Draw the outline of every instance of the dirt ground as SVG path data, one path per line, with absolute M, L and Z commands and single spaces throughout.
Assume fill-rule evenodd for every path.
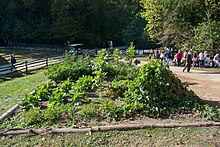
M 189 89 L 193 90 L 199 97 L 216 106 L 220 108 L 220 73 L 218 72 L 214 72 L 195 70 L 191 69 L 191 70 L 189 73 L 185 72 L 183 72 L 183 67 L 170 66 L 170 68 L 173 72 L 175 74 L 179 77 L 182 82 L 187 84 L 188 86 L 189 84 Z

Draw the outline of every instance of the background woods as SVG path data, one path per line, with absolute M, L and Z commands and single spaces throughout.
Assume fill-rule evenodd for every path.
M 148 48 L 155 47 L 151 40 L 160 45 L 164 45 L 173 46 L 179 48 L 193 48 L 198 50 L 219 49 L 220 45 L 220 2 L 217 0 L 159 0 L 161 1 L 150 0 L 70 0 L 0 0 L 0 36 L 1 44 L 3 44 L 4 40 L 8 40 L 31 43 L 64 44 L 68 41 L 71 43 L 83 43 L 91 47 L 108 47 L 108 42 L 113 41 L 115 46 L 120 45 L 129 44 L 129 42 L 134 42 L 136 47 L 146 47 Z
M 37 43 L 60 44 L 64 44 L 68 41 L 73 42 L 80 42 L 88 45 L 92 47 L 105 47 L 108 45 L 108 41 L 112 40 L 115 45 L 120 45 L 134 41 L 139 45 L 144 45 L 148 44 L 146 34 L 143 29 L 146 23 L 138 14 L 140 7 L 138 1 L 120 0 L 121 1 L 111 0 L 95 0 L 91 1 L 87 0 L 46 0 L 48 1 L 40 0 L 2 0 L 0 3 L 0 36 L 8 40 Z

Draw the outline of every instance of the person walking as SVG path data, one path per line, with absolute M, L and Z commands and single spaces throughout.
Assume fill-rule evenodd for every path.
M 16 67 L 14 65 L 16 62 L 16 60 L 14 55 L 12 53 L 10 59 L 11 66 L 11 70 Z
M 165 63 L 168 67 L 169 66 L 169 62 L 170 58 L 169 59 L 170 52 L 169 48 L 165 47 L 164 49 Z
M 192 50 L 191 50 L 187 53 L 186 58 L 186 62 L 185 66 L 183 70 L 183 73 L 187 68 L 187 72 L 190 72 L 192 61 Z
M 177 54 L 176 55 L 176 56 L 178 67 L 181 66 L 181 60 L 183 56 L 181 51 L 179 50 Z

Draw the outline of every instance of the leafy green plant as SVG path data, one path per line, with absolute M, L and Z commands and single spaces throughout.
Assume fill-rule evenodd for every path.
M 93 87 L 94 88 L 98 88 L 98 91 L 102 91 L 104 83 L 104 80 L 107 74 L 104 70 L 105 66 L 109 63 L 107 62 L 109 54 L 108 53 L 105 49 L 103 49 L 97 53 L 96 58 L 92 60 L 93 66 L 93 71 L 94 69 L 93 73 L 95 76 L 93 82 L 94 80 Z
M 40 107 L 36 107 L 38 108 L 32 108 L 27 111 L 24 111 L 22 115 L 22 118 L 20 123 L 24 125 L 25 126 L 35 126 L 39 123 L 43 122 L 42 111 L 41 112 Z
M 27 110 L 31 108 L 38 107 L 39 105 L 40 100 L 38 99 L 39 98 L 31 94 L 29 94 L 25 96 L 27 97 L 25 99 L 21 101 L 20 105 L 24 108 L 27 109 Z
M 79 80 L 75 83 L 73 83 L 72 88 L 70 92 L 70 94 L 72 97 L 72 101 L 75 105 L 79 105 L 83 103 L 88 102 L 88 100 L 86 98 L 85 91 L 91 89 L 91 88 L 93 84 L 93 77 L 91 76 L 87 76 L 89 77 L 83 77 L 79 78 Z
M 47 123 L 54 123 L 52 122 L 59 120 L 57 119 L 61 119 L 61 118 L 65 113 L 66 112 L 65 105 L 61 104 L 57 103 L 59 104 L 52 105 L 47 108 L 44 112 L 43 116 L 46 122 L 47 120 Z
M 59 64 L 51 65 L 46 73 L 50 79 L 51 79 L 59 83 L 62 81 L 67 80 L 68 78 L 73 81 L 77 81 L 79 77 L 88 75 L 92 75 L 92 69 L 91 60 L 89 56 L 83 57 L 81 56 L 77 58 L 77 61 L 75 57 L 76 56 L 67 56 L 68 58 L 63 61 L 63 62 Z
M 107 89 L 104 93 L 103 96 L 108 97 L 114 99 L 123 98 L 124 96 L 124 92 L 127 91 L 128 87 L 127 87 L 130 81 L 128 80 L 118 80 L 120 81 L 114 80 L 111 85 L 109 85 Z
M 58 104 L 56 103 L 64 104 L 68 103 L 68 100 L 66 96 L 66 93 L 62 91 L 59 89 L 55 91 L 54 91 L 52 95 L 49 100 L 49 103 L 53 105 Z
M 26 109 L 28 109 L 38 107 L 40 106 L 39 103 L 40 102 L 49 100 L 50 94 L 51 94 L 54 87 L 55 87 L 53 82 L 52 81 L 48 81 L 50 82 L 47 82 L 47 84 L 43 84 L 37 88 L 33 94 L 27 94 L 24 100 L 21 101 L 20 106 L 21 106 Z
M 203 117 L 208 119 L 211 120 L 217 120 L 218 121 L 220 117 L 220 110 L 218 110 L 207 104 L 205 106 L 204 104 Z
M 100 105 L 100 108 L 99 109 L 102 113 L 102 117 L 106 118 L 110 118 L 114 120 L 117 120 L 123 117 L 123 108 L 121 106 L 123 105 L 120 103 L 116 101 L 118 100 L 113 100 L 105 99 L 105 101 L 104 99 Z
M 125 53 L 126 57 L 125 58 L 127 62 L 128 60 L 128 65 L 130 65 L 131 66 L 134 58 L 135 56 L 135 49 L 134 51 L 135 47 L 134 46 L 130 46 L 126 51 Z

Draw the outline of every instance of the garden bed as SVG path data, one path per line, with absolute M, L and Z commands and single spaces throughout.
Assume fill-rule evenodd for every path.
M 50 127 L 57 128 L 61 127 L 105 125 L 126 123 L 128 124 L 142 122 L 148 122 L 165 121 L 165 123 L 174 122 L 181 123 L 189 121 L 193 123 L 200 121 L 215 120 L 219 120 L 220 112 L 199 98 L 194 92 L 189 90 L 181 82 L 171 71 L 168 67 L 159 61 L 152 61 L 140 67 L 133 66 L 134 48 L 130 47 L 126 52 L 123 59 L 119 50 L 117 50 L 111 55 L 104 49 L 99 52 L 95 58 L 91 59 L 89 56 L 76 58 L 75 56 L 67 56 L 64 62 L 60 64 L 51 66 L 48 70 L 47 74 L 51 81 L 38 87 L 33 94 L 27 95 L 25 99 L 20 103 L 21 109 L 18 110 L 14 116 L 3 122 L 0 127 L 3 128 L 44 128 Z

